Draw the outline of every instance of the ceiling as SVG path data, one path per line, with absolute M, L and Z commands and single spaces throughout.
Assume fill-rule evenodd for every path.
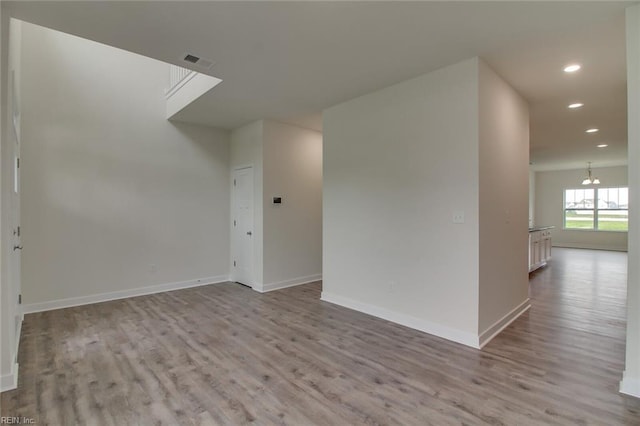
M 265 117 L 321 131 L 321 110 L 375 90 L 475 56 L 481 56 L 528 100 L 531 110 L 531 159 L 534 169 L 544 170 L 585 167 L 588 160 L 596 167 L 626 164 L 626 84 L 624 8 L 633 2 L 341 2 L 36 2 L 2 2 L 3 11 L 17 18 L 182 66 L 181 57 L 188 52 L 216 62 L 209 72 L 224 82 L 180 113 L 176 119 L 230 129 Z M 580 72 L 569 75 L 561 70 L 571 61 L 583 64 Z M 585 107 L 569 111 L 567 104 L 580 101 Z M 593 126 L 602 130 L 587 135 L 584 130 Z M 597 143 L 608 143 L 608 148 L 595 148 Z

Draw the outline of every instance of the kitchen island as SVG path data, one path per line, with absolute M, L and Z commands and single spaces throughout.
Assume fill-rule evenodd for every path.
M 551 260 L 551 249 L 552 245 L 551 241 L 551 237 L 553 226 L 537 226 L 529 228 L 529 272 L 531 272 L 546 265 L 549 260 Z

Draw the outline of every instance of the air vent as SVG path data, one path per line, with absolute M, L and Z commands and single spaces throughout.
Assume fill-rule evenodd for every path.
M 199 57 L 189 54 L 187 54 L 184 58 L 185 61 L 192 63 L 199 63 L 197 62 L 201 59 Z
M 211 68 L 214 63 L 213 61 L 206 59 L 200 57 L 190 53 L 185 53 L 181 59 L 185 62 L 190 64 L 190 68 L 196 71 L 205 71 Z

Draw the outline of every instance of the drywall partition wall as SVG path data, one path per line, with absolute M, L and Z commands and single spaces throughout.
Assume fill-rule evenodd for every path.
M 554 225 L 552 242 L 553 246 L 627 251 L 627 232 L 572 230 L 563 230 L 563 198 L 565 189 L 579 189 L 584 187 L 580 184 L 586 175 L 586 169 L 536 172 L 536 225 Z M 606 187 L 627 186 L 627 166 L 594 168 L 593 172 L 601 181 L 600 187 Z
M 529 116 L 528 105 L 516 91 L 511 87 L 484 62 L 479 60 L 479 258 L 479 324 L 480 344 L 482 345 L 528 307 L 528 265 L 529 147 Z
M 231 171 L 241 168 L 252 167 L 254 179 L 253 197 L 254 201 L 253 209 L 254 213 L 253 246 L 253 260 L 254 278 L 251 284 L 254 289 L 262 292 L 263 278 L 263 165 L 263 121 L 257 121 L 231 131 L 230 158 Z M 231 257 L 230 263 L 231 276 L 233 280 L 233 260 Z M 231 254 L 235 253 L 234 241 L 231 240 Z M 233 225 L 231 219 L 229 223 L 230 231 Z M 231 206 L 235 205 L 231 199 Z
M 19 200 L 13 190 L 14 159 L 17 133 L 20 129 L 19 119 L 14 120 L 14 115 L 19 115 L 21 101 L 20 80 L 21 59 L 20 54 L 20 22 L 9 18 L 6 12 L 1 19 L 1 88 L 0 92 L 1 104 L 0 112 L 1 118 L 0 135 L 0 186 L 2 194 L 0 198 L 0 360 L 0 392 L 17 387 L 18 370 L 17 365 L 17 354 L 21 320 L 18 302 L 19 286 L 19 270 L 18 253 L 13 248 L 15 241 L 13 231 L 17 225 L 18 220 L 14 206 Z
M 640 124 L 637 119 L 640 114 L 640 5 L 636 4 L 626 9 L 627 82 L 628 116 L 628 151 L 629 165 L 628 178 L 630 185 L 630 203 L 631 212 L 630 216 L 627 303 L 627 331 L 625 369 L 620 387 L 621 392 L 640 398 L 640 267 L 638 261 L 640 254 L 640 210 L 638 206 L 640 202 Z
M 2 191 L 0 228 L 1 254 L 1 262 L 0 266 L 2 286 L 1 290 L 2 298 L 1 314 L 2 351 L 2 374 L 0 378 L 0 391 L 16 388 L 18 375 L 17 353 L 22 319 L 18 300 L 20 292 L 20 250 L 14 248 L 20 246 L 19 239 L 16 235 L 19 224 L 19 193 L 14 192 L 16 157 L 19 150 L 21 92 L 20 88 L 21 72 L 21 57 L 20 53 L 21 37 L 21 21 L 6 18 L 2 25 L 8 32 L 1 35 L 9 42 L 3 45 L 3 77 L 3 86 L 2 90 L 5 95 L 2 106 L 3 131 L 0 155 L 1 165 L 1 185 Z
M 322 278 L 322 135 L 317 132 L 274 121 L 261 120 L 233 130 L 231 134 L 230 162 L 232 170 L 252 166 L 254 171 L 254 229 L 253 233 L 254 271 L 253 289 L 260 292 L 268 291 L 318 280 Z M 281 197 L 283 203 L 276 205 L 272 203 L 274 195 Z M 233 258 L 229 267 L 233 269 Z M 231 254 L 236 249 L 232 245 Z
M 322 133 L 278 122 L 265 120 L 263 125 L 264 203 L 264 291 L 314 281 L 321 279 L 322 263 Z M 273 197 L 281 197 L 282 204 L 273 204 Z
M 478 343 L 478 59 L 471 59 L 395 85 L 332 107 L 323 112 L 323 299 L 410 326 L 452 340 L 473 346 Z M 453 223 L 453 212 L 461 212 L 465 223 Z
M 13 379 L 11 376 L 12 361 L 11 363 L 11 339 L 9 331 L 10 317 L 9 313 L 7 293 L 9 291 L 5 268 L 6 263 L 5 259 L 7 247 L 5 240 L 6 233 L 4 229 L 7 225 L 2 218 L 2 209 L 5 207 L 2 199 L 3 190 L 0 196 L 0 381 Z M 7 85 L 9 28 L 8 27 L 8 15 L 2 12 L 2 8 L 0 4 L 0 163 L 4 160 L 5 145 L 7 144 L 7 138 L 4 132 L 6 127 L 7 100 L 6 91 Z M 4 184 L 4 179 L 0 174 L 0 189 L 2 189 Z M 0 387 L 0 391 L 5 390 Z
M 23 298 L 32 309 L 42 309 L 104 297 L 129 295 L 134 289 L 161 288 L 227 280 L 229 271 L 229 134 L 205 127 L 168 122 L 165 118 L 164 90 L 168 83 L 168 65 L 117 49 L 32 25 L 23 26 L 23 243 Z

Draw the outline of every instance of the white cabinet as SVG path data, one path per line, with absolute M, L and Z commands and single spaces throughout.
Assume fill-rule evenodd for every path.
M 551 232 L 552 231 L 548 230 L 547 231 L 543 231 L 542 239 L 543 243 L 542 251 L 543 255 L 541 259 L 545 261 L 545 263 L 551 260 Z
M 529 231 L 529 272 L 546 265 L 551 258 L 551 249 L 552 245 L 551 236 L 552 233 L 550 228 L 543 228 L 541 229 L 535 228 Z
M 539 263 L 540 252 L 539 248 L 540 236 L 540 232 L 529 232 L 529 271 L 533 270 L 532 266 Z

